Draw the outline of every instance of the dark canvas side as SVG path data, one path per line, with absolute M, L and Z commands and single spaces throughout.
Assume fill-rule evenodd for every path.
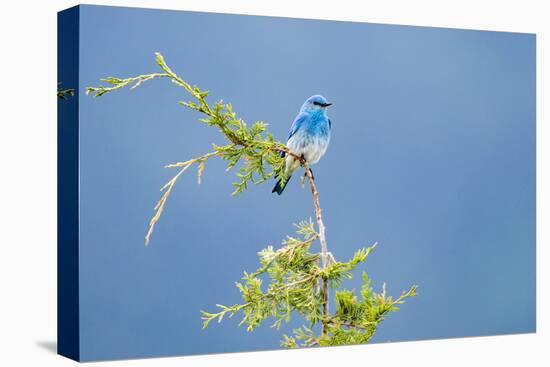
M 78 142 L 79 136 L 78 103 L 79 95 L 78 91 L 79 79 L 79 7 L 74 7 L 58 13 L 58 83 L 58 89 L 65 89 L 74 88 L 75 94 L 64 99 L 58 98 L 58 211 L 57 298 L 57 349 L 59 354 L 78 361 L 80 357 L 79 338 L 79 229 L 79 192 L 78 188 L 79 156 Z

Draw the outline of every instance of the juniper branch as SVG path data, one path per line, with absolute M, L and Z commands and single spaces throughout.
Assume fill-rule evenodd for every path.
M 99 97 L 128 86 L 132 89 L 136 88 L 145 82 L 155 79 L 167 79 L 183 89 L 195 99 L 191 101 L 179 101 L 181 105 L 205 115 L 200 121 L 210 126 L 217 127 L 222 134 L 227 139 L 228 144 L 220 146 L 214 146 L 214 152 L 209 153 L 208 157 L 202 156 L 186 161 L 167 165 L 166 168 L 182 168 L 164 187 L 165 191 L 155 208 L 155 214 L 149 223 L 149 227 L 146 237 L 146 245 L 149 241 L 155 225 L 159 220 L 174 185 L 182 173 L 193 163 L 198 163 L 198 182 L 203 172 L 207 159 L 216 156 L 228 162 L 228 170 L 240 163 L 243 163 L 237 174 L 239 181 L 234 184 L 234 195 L 242 192 L 248 188 L 249 183 L 261 183 L 272 177 L 285 177 L 284 170 L 284 160 L 279 156 L 280 151 L 293 155 L 285 145 L 274 140 L 271 134 L 266 132 L 267 124 L 259 121 L 248 127 L 233 111 L 231 104 L 225 104 L 220 101 L 211 106 L 206 102 L 208 91 L 202 91 L 196 86 L 192 86 L 173 71 L 166 63 L 162 55 L 157 52 L 156 61 L 162 72 L 158 73 L 144 74 L 129 78 L 109 77 L 101 80 L 108 85 L 86 88 L 86 93 L 95 97 Z
M 148 244 L 154 229 L 163 212 L 172 190 L 181 175 L 193 165 L 197 165 L 197 179 L 199 184 L 207 161 L 211 158 L 216 157 L 226 161 L 228 171 L 240 164 L 233 195 L 241 193 L 248 188 L 249 183 L 259 184 L 274 176 L 286 181 L 283 155 L 292 156 L 298 160 L 303 168 L 311 190 L 317 230 L 312 222 L 302 222 L 297 225 L 297 232 L 301 239 L 290 237 L 283 241 L 283 247 L 276 251 L 270 246 L 259 253 L 261 267 L 251 274 L 245 272 L 241 282 L 236 283 L 244 302 L 232 306 L 216 305 L 222 310 L 216 313 L 202 312 L 203 326 L 207 327 L 213 319 L 221 322 L 226 315 L 230 317 L 238 313 L 244 314 L 240 324 L 247 324 L 247 330 L 252 330 L 268 318 L 275 318 L 274 327 L 280 327 L 282 322 L 289 320 L 291 313 L 297 312 L 309 322 L 311 327 L 321 323 L 321 334 L 318 338 L 312 329 L 305 326 L 294 331 L 294 337 L 285 336 L 281 344 L 288 347 L 323 345 L 337 345 L 367 342 L 373 335 L 378 325 L 388 313 L 397 310 L 397 305 L 403 303 L 406 298 L 415 296 L 418 289 L 414 286 L 395 300 L 386 296 L 385 283 L 382 292 L 378 294 L 372 291 L 368 277 L 364 274 L 360 300 L 353 291 L 337 290 L 335 294 L 337 308 L 332 316 L 329 311 L 329 288 L 339 288 L 342 280 L 351 278 L 351 272 L 364 261 L 376 245 L 357 251 L 349 262 L 337 262 L 328 250 L 318 190 L 308 163 L 303 157 L 296 154 L 266 131 L 267 124 L 259 120 L 249 127 L 233 112 L 232 105 L 219 101 L 212 105 L 207 102 L 208 91 L 203 91 L 187 82 L 170 69 L 161 54 L 156 53 L 156 61 L 162 72 L 141 75 L 124 79 L 113 77 L 102 79 L 107 85 L 86 88 L 86 93 L 97 97 L 129 86 L 132 90 L 147 81 L 155 79 L 167 79 L 187 92 L 194 99 L 178 102 L 183 106 L 202 114 L 201 122 L 218 129 L 227 141 L 225 145 L 214 145 L 213 151 L 186 161 L 169 164 L 164 167 L 180 169 L 161 189 L 163 193 L 155 208 L 155 214 L 149 224 L 146 240 Z M 321 249 L 320 253 L 309 253 L 310 246 L 319 239 Z M 269 281 L 267 288 L 263 290 L 261 277 L 267 277 Z

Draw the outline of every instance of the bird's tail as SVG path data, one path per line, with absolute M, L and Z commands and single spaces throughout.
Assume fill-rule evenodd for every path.
M 287 179 L 283 181 L 283 179 L 279 179 L 273 189 L 272 192 L 273 193 L 277 192 L 278 195 L 281 195 L 283 192 L 291 177 L 292 176 L 289 176 L 286 178 Z

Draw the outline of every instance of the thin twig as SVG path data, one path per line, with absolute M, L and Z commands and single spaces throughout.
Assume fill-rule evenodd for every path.
M 191 163 L 182 168 L 166 185 L 162 187 L 160 191 L 164 191 L 164 192 L 160 199 L 157 203 L 155 207 L 155 214 L 151 220 L 150 219 L 149 228 L 145 238 L 145 245 L 147 246 L 149 242 L 154 229 L 156 223 L 157 223 L 161 216 L 168 198 L 177 180 L 183 172 L 184 172 L 193 164 Z
M 145 245 L 148 245 L 155 226 L 162 214 L 167 201 L 176 182 L 183 172 L 184 172 L 195 163 L 199 163 L 199 170 L 198 174 L 199 180 L 202 173 L 202 169 L 204 169 L 204 162 L 210 158 L 218 154 L 215 152 L 211 152 L 187 161 L 166 165 L 165 168 L 170 168 L 181 167 L 180 171 L 160 189 L 161 193 L 163 190 L 164 192 L 154 209 L 156 211 L 154 216 L 150 221 L 148 231 L 145 238 Z
M 321 254 L 322 266 L 323 270 L 327 266 L 328 260 L 328 255 L 327 257 L 328 250 L 325 235 L 325 228 L 322 216 L 322 212 L 319 200 L 319 196 L 309 164 L 304 159 L 300 159 L 309 181 L 310 186 L 313 198 L 319 237 L 321 248 Z M 328 326 L 329 304 L 328 299 L 329 297 L 328 280 L 323 276 L 322 285 L 322 311 L 323 315 L 322 322 L 322 334 L 327 334 L 328 330 Z
M 322 212 L 319 200 L 319 195 L 308 163 L 304 160 L 302 163 L 309 181 L 313 199 L 316 217 L 316 219 L 318 226 L 319 239 L 321 244 L 322 264 L 324 269 L 326 267 L 328 258 L 327 255 L 328 251 L 327 246 L 325 235 L 325 228 L 322 217 Z

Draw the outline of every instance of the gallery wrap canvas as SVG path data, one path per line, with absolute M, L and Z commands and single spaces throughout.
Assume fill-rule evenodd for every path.
M 78 361 L 90 361 L 363 344 L 536 332 L 535 285 L 535 63 L 536 35 L 528 34 L 335 21 L 82 5 L 58 13 L 58 353 Z

